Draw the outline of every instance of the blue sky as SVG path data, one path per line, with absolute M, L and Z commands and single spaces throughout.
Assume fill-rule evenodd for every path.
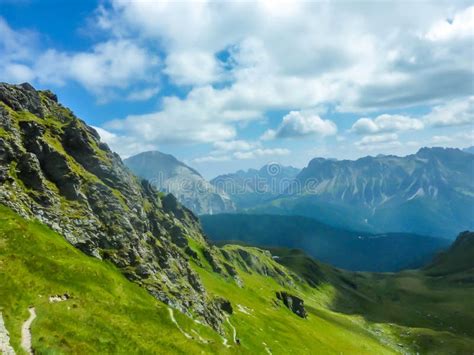
M 346 159 L 379 154 L 408 155 L 423 146 L 473 146 L 474 105 L 473 89 L 474 9 L 468 1 L 378 2 L 333 1 L 321 2 L 277 1 L 239 2 L 146 2 L 117 0 L 95 1 L 0 0 L 0 80 L 15 83 L 28 81 L 38 88 L 48 88 L 57 93 L 61 101 L 89 124 L 97 128 L 103 139 L 123 157 L 154 149 L 172 154 L 199 170 L 206 177 L 272 162 L 304 167 L 311 158 L 318 156 Z

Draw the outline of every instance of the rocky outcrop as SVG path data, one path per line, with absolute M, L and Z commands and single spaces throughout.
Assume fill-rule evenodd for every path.
M 233 314 L 233 308 L 229 300 L 219 297 L 214 300 L 214 301 L 218 306 L 221 309 L 225 312 L 230 315 Z
M 17 111 L 27 111 L 32 113 L 37 116 L 42 118 L 44 115 L 44 113 L 39 94 L 30 84 L 26 83 L 19 85 L 11 85 L 4 83 L 0 83 L 0 101 L 3 102 L 14 110 Z
M 140 180 L 127 169 L 118 156 L 102 143 L 96 131 L 77 118 L 72 112 L 57 102 L 57 97 L 49 91 L 36 91 L 30 84 L 10 85 L 1 83 L 0 88 L 0 202 L 26 218 L 36 218 L 61 234 L 73 245 L 89 255 L 109 260 L 120 268 L 126 276 L 144 287 L 157 298 L 185 313 L 196 315 L 219 331 L 224 318 L 222 307 L 209 296 L 203 286 L 198 275 L 191 269 L 188 260 L 190 256 L 189 239 L 207 249 L 207 243 L 202 234 L 198 220 L 190 211 L 179 204 L 173 196 L 160 197 L 158 193 L 148 182 Z
M 300 298 L 296 296 L 290 294 L 284 291 L 277 291 L 276 294 L 277 299 L 283 302 L 283 304 L 295 314 L 300 317 L 302 318 L 306 318 L 307 317 L 307 313 L 304 306 L 304 301 Z

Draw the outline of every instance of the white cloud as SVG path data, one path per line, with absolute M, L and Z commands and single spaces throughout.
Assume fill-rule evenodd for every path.
M 261 145 L 257 143 L 250 143 L 242 141 L 235 141 L 231 142 L 226 142 L 223 144 L 214 145 L 217 150 L 212 151 L 210 155 L 196 158 L 193 161 L 197 163 L 212 162 L 223 162 L 233 160 L 248 160 L 269 157 L 280 157 L 289 155 L 291 151 L 285 148 L 255 148 Z
M 240 160 L 248 159 L 252 159 L 264 157 L 272 157 L 289 155 L 290 154 L 290 150 L 285 148 L 276 148 L 268 149 L 270 148 L 265 149 L 259 148 L 254 150 L 245 152 L 235 152 L 233 155 L 234 158 Z
M 193 159 L 193 162 L 198 163 L 212 163 L 219 162 L 230 161 L 231 156 L 227 156 L 221 155 L 223 156 L 218 156 L 208 155 L 210 156 L 205 156 Z
M 228 105 L 226 96 L 218 94 L 216 90 L 210 86 L 193 89 L 185 98 L 167 97 L 163 98 L 162 110 L 148 114 L 128 116 L 124 119 L 111 120 L 104 126 L 109 130 L 136 137 L 136 139 L 152 143 L 211 143 L 230 140 L 234 139 L 237 133 L 233 123 L 257 119 L 261 117 L 261 112 L 247 109 L 241 110 L 235 109 Z
M 235 140 L 231 141 L 223 141 L 215 142 L 213 145 L 215 150 L 218 151 L 228 152 L 229 151 L 247 151 L 259 146 L 259 143 L 255 142 L 250 142 L 243 140 Z
M 110 9 L 102 9 L 98 23 L 104 29 L 123 39 L 132 34 L 141 40 L 158 42 L 165 56 L 163 71 L 175 84 L 190 87 L 185 98 L 170 97 L 164 98 L 161 110 L 145 115 L 132 115 L 105 126 L 122 134 L 127 134 L 151 143 L 172 142 L 212 142 L 237 139 L 236 123 L 263 118 L 269 110 L 293 110 L 277 129 L 264 132 L 263 139 L 312 135 L 334 135 L 338 131 L 335 123 L 308 112 L 313 107 L 332 103 L 340 110 L 372 110 L 387 107 L 404 107 L 420 103 L 432 102 L 464 93 L 470 89 L 468 78 L 472 73 L 470 54 L 457 38 L 456 43 L 440 44 L 419 35 L 428 32 L 437 21 L 463 11 L 462 5 L 453 6 L 449 15 L 443 5 L 413 3 L 407 16 L 405 5 L 396 3 L 370 4 L 355 7 L 340 3 L 326 3 L 296 2 L 280 4 L 233 2 L 222 4 L 204 1 L 195 3 L 167 2 L 151 3 L 114 0 Z M 390 120 L 383 117 L 376 118 L 362 134 L 379 134 L 422 128 L 423 121 L 402 116 L 391 116 Z M 335 18 L 339 25 L 334 27 Z M 443 85 L 435 85 L 442 80 Z
M 227 50 L 229 55 L 224 66 L 231 69 L 224 75 L 231 80 L 227 87 L 216 94 L 228 96 L 228 105 L 263 110 L 293 108 L 306 109 L 327 101 L 339 104 L 340 109 L 377 109 L 382 107 L 407 106 L 454 96 L 467 91 L 466 75 L 472 75 L 471 54 L 467 46 L 460 43 L 465 37 L 455 37 L 453 43 L 439 44 L 419 34 L 429 32 L 440 22 L 451 16 L 457 33 L 464 26 L 466 9 L 461 2 L 447 8 L 443 3 L 411 3 L 408 15 L 405 3 L 393 2 L 358 4 L 353 5 L 342 2 L 309 2 L 299 1 L 278 3 L 237 1 L 222 3 L 207 1 L 191 2 L 132 2 L 124 0 L 114 0 L 110 9 L 102 9 L 98 22 L 103 29 L 122 37 L 138 33 L 140 37 L 159 41 L 167 55 L 165 71 L 176 83 L 186 85 L 203 85 L 221 79 L 221 66 L 216 59 L 216 54 Z M 450 81 L 441 86 L 433 84 L 450 75 Z
M 467 97 L 469 98 L 459 100 L 455 100 L 439 106 L 434 107 L 432 111 L 424 117 L 427 123 L 433 126 L 440 127 L 451 126 L 470 125 L 474 125 L 474 96 Z
M 360 134 L 375 134 L 405 131 L 412 130 L 419 130 L 424 128 L 424 124 L 421 120 L 400 115 L 394 115 L 385 114 L 377 116 L 375 119 L 365 118 L 361 118 L 354 123 L 350 131 Z
M 151 89 L 162 82 L 171 82 L 178 87 L 179 96 L 161 97 L 156 109 L 145 115 L 127 114 L 103 126 L 116 135 L 144 145 L 179 142 L 204 143 L 239 140 L 237 127 L 252 120 L 262 119 L 268 111 L 282 110 L 295 112 L 280 127 L 266 132 L 263 138 L 337 134 L 336 124 L 308 111 L 315 107 L 328 106 L 344 112 L 373 112 L 388 108 L 403 108 L 418 105 L 434 105 L 472 95 L 472 8 L 466 9 L 466 2 L 411 2 L 408 11 L 406 2 L 366 2 L 362 3 L 294 1 L 290 2 L 247 1 L 217 2 L 213 1 L 179 2 L 164 1 L 156 2 L 111 0 L 99 7 L 95 22 L 104 41 L 82 51 L 64 52 L 51 48 L 34 46 L 30 34 L 11 29 L 4 21 L 0 23 L 0 75 L 7 80 L 30 80 L 49 85 L 61 85 L 76 82 L 102 99 L 147 100 L 158 94 Z M 415 119 L 403 116 L 391 116 L 390 120 L 376 119 L 359 122 L 361 134 L 379 134 L 418 129 L 425 123 L 441 125 L 445 118 Z
M 0 16 L 0 74 L 3 80 L 16 83 L 26 81 L 48 85 L 65 85 L 71 81 L 75 81 L 98 96 L 99 101 L 105 101 L 111 98 L 126 98 L 139 99 L 147 94 L 151 97 L 151 91 L 144 92 L 143 84 L 151 82 L 156 83 L 159 77 L 160 59 L 150 49 L 133 39 L 113 38 L 95 44 L 88 50 L 72 52 L 65 52 L 50 48 L 40 48 L 39 35 L 30 31 L 12 29 Z M 116 90 L 127 91 L 124 95 L 116 95 Z
M 437 136 L 433 136 L 431 140 L 432 143 L 437 144 L 451 143 L 453 139 L 452 137 L 446 136 L 441 136 L 435 135 Z
M 474 33 L 474 6 L 471 6 L 460 12 L 456 14 L 452 20 L 444 19 L 435 23 L 426 34 L 426 38 L 433 41 L 442 41 L 451 40 L 455 38 L 473 37 Z
M 263 134 L 262 139 L 267 140 L 277 138 L 288 138 L 301 137 L 313 135 L 323 136 L 329 136 L 337 133 L 337 127 L 335 123 L 329 120 L 323 120 L 320 116 L 310 112 L 292 111 L 284 116 L 280 125 L 276 130 L 268 130 Z
M 5 81 L 16 83 L 32 80 L 35 76 L 30 67 L 26 64 L 31 57 L 35 55 L 36 40 L 36 36 L 34 33 L 27 31 L 16 31 L 12 29 L 4 19 L 0 16 L 0 76 L 4 82 Z
M 474 146 L 474 130 L 470 129 L 472 130 L 464 131 L 457 132 L 448 136 L 446 135 L 436 135 L 431 138 L 431 143 L 435 145 L 442 145 L 450 147 L 457 147 Z
M 158 58 L 150 53 L 145 49 L 128 40 L 113 40 L 95 45 L 91 51 L 67 54 L 53 50 L 47 51 L 37 59 L 34 69 L 40 82 L 48 84 L 63 84 L 68 80 L 75 80 L 91 91 L 100 94 L 109 88 L 117 88 L 126 89 L 139 82 L 147 82 L 154 78 L 154 71 L 159 63 Z
M 26 82 L 30 81 L 35 78 L 34 72 L 27 66 L 22 64 L 14 63 L 5 63 L 3 70 L 3 80 L 15 83 Z
M 145 101 L 150 99 L 155 96 L 159 93 L 160 89 L 159 87 L 149 87 L 151 88 L 147 88 L 139 90 L 133 91 L 127 95 L 126 99 L 129 101 Z
M 110 149 L 120 155 L 124 159 L 128 157 L 139 153 L 144 151 L 157 150 L 157 146 L 152 144 L 144 143 L 133 138 L 128 136 L 120 136 L 106 130 L 102 128 L 93 126 L 93 128 L 100 134 L 101 140 L 109 145 Z
M 202 51 L 183 51 L 172 53 L 167 57 L 165 62 L 166 66 L 164 70 L 165 74 L 169 75 L 174 82 L 179 85 L 203 85 L 212 83 L 217 81 L 223 76 L 223 72 L 214 56 L 210 53 Z
M 376 144 L 385 143 L 389 143 L 397 142 L 398 138 L 398 135 L 394 133 L 393 133 L 388 134 L 374 135 L 369 136 L 365 136 L 360 140 L 356 142 L 355 141 L 356 146 L 368 146 Z

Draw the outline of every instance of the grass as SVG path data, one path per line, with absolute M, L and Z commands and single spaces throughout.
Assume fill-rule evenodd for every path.
M 382 322 L 394 324 L 394 329 L 403 341 L 414 350 L 421 353 L 454 354 L 462 354 L 471 353 L 474 348 L 474 331 L 472 327 L 474 323 L 474 306 L 473 300 L 474 290 L 473 275 L 472 270 L 465 273 L 466 277 L 470 274 L 470 283 L 455 282 L 458 276 L 453 275 L 449 277 L 430 277 L 419 271 L 409 271 L 381 277 L 376 275 L 368 275 L 358 283 L 358 291 L 367 297 L 359 300 L 357 305 L 353 306 L 349 314 L 363 314 L 366 319 L 371 322 Z M 336 301 L 335 308 L 342 311 L 345 307 L 339 307 Z
M 229 259 L 220 253 L 213 253 L 218 262 L 232 263 L 243 283 L 242 288 L 230 277 L 213 272 L 202 252 L 203 245 L 197 242 L 189 244 L 201 260 L 190 264 L 200 276 L 210 298 L 220 296 L 230 300 L 234 312 L 224 324 L 229 347 L 223 346 L 223 338 L 208 327 L 198 324 L 175 310 L 174 315 L 180 327 L 195 339 L 187 339 L 171 320 L 167 306 L 158 301 L 137 285 L 129 281 L 111 264 L 86 256 L 70 245 L 59 235 L 39 223 L 26 221 L 8 209 L 0 206 L 0 307 L 14 347 L 20 354 L 20 328 L 28 316 L 28 306 L 35 306 L 38 317 L 32 324 L 33 347 L 37 353 L 124 353 L 128 354 L 179 353 L 234 353 L 263 354 L 269 350 L 274 354 L 302 354 L 313 353 L 336 354 L 386 354 L 402 352 L 452 354 L 470 353 L 474 347 L 473 312 L 472 303 L 473 285 L 466 280 L 473 277 L 472 272 L 433 278 L 423 271 L 408 271 L 396 274 L 350 273 L 316 262 L 297 251 L 278 250 L 279 262 L 293 271 L 285 269 L 268 255 L 255 248 L 229 245 L 224 247 Z M 306 319 L 299 318 L 276 299 L 275 292 L 283 290 L 303 298 L 308 315 Z M 244 272 L 239 254 L 239 248 L 252 255 L 258 264 Z M 284 270 L 280 278 L 265 277 L 257 270 L 277 268 Z M 48 296 L 65 293 L 71 296 L 70 300 L 50 304 Z M 240 345 L 233 343 L 234 326 Z M 198 337 L 206 339 L 208 343 L 199 342 Z
M 346 353 L 385 354 L 394 353 L 394 344 L 386 345 L 392 341 L 387 338 L 385 344 L 369 330 L 366 322 L 363 318 L 350 316 L 334 312 L 326 307 L 334 295 L 334 288 L 327 284 L 319 288 L 305 287 L 305 284 L 283 286 L 274 279 L 254 272 L 248 273 L 239 268 L 236 260 L 230 261 L 237 270 L 244 285 L 241 289 L 232 279 L 226 278 L 194 264 L 194 268 L 199 274 L 207 290 L 213 294 L 222 296 L 230 300 L 234 309 L 234 313 L 229 319 L 232 325 L 236 328 L 241 350 L 245 353 L 265 353 L 265 348 L 269 348 L 273 354 L 292 354 L 315 353 L 335 354 Z M 307 319 L 303 319 L 297 316 L 276 300 L 275 291 L 286 290 L 290 293 L 303 298 L 309 315 Z M 270 266 L 282 267 L 269 258 L 264 256 L 257 249 L 232 246 L 226 246 L 225 250 L 230 254 L 238 248 L 244 248 L 247 252 L 257 255 L 261 263 Z M 229 339 L 233 329 L 228 329 Z
M 203 338 L 211 340 L 213 344 L 203 344 L 186 338 L 171 321 L 167 306 L 155 299 L 143 289 L 127 280 L 111 264 L 86 256 L 70 245 L 60 236 L 38 223 L 27 222 L 4 207 L 0 207 L 0 308 L 11 337 L 12 346 L 20 353 L 21 324 L 28 318 L 28 306 L 35 306 L 38 317 L 32 325 L 33 347 L 37 353 L 155 353 L 164 348 L 173 353 L 184 353 L 219 352 L 223 350 L 220 337 L 207 327 L 196 324 L 192 320 L 176 311 L 175 316 L 181 327 L 189 333 L 194 328 Z M 49 296 L 68 293 L 72 298 L 62 303 L 49 303 Z
M 279 249 L 277 254 L 282 256 L 279 261 L 309 281 L 315 282 L 314 274 L 319 274 L 324 278 L 324 282 L 334 287 L 334 295 L 327 304 L 329 308 L 338 313 L 362 317 L 370 324 L 383 325 L 382 331 L 391 333 L 398 344 L 415 352 L 435 354 L 470 354 L 474 348 L 474 300 L 474 269 L 470 266 L 451 274 L 445 273 L 441 276 L 431 276 L 432 268 L 425 270 L 413 270 L 396 273 L 352 273 L 345 271 L 337 271 L 323 264 L 318 263 L 298 251 L 286 251 Z M 445 265 L 439 263 L 434 265 L 439 272 L 440 265 L 452 271 L 453 260 L 449 258 L 449 263 Z M 461 250 L 455 250 L 459 260 L 463 261 L 459 254 L 466 249 L 465 245 Z M 471 252 L 470 264 L 473 264 Z
M 10 332 L 12 345 L 20 353 L 20 331 L 22 323 L 28 318 L 28 307 L 34 305 L 38 316 L 32 325 L 33 347 L 37 353 L 154 353 L 165 351 L 169 353 L 220 353 L 227 352 L 264 353 L 266 345 L 274 353 L 304 353 L 316 348 L 329 353 L 338 353 L 342 351 L 358 351 L 381 354 L 391 352 L 364 329 L 364 321 L 323 309 L 316 302 L 308 301 L 309 319 L 301 319 L 283 306 L 274 305 L 275 291 L 283 288 L 274 279 L 253 273 L 239 272 L 245 284 L 244 288 L 238 287 L 234 281 L 212 272 L 208 269 L 194 265 L 212 297 L 219 295 L 230 299 L 235 311 L 229 320 L 237 330 L 237 335 L 241 340 L 241 346 L 233 344 L 231 326 L 226 323 L 228 340 L 231 347 L 227 348 L 222 345 L 222 338 L 208 327 L 197 324 L 178 312 L 174 312 L 179 324 L 188 333 L 193 335 L 195 330 L 204 338 L 210 340 L 210 344 L 203 344 L 194 339 L 188 340 L 170 320 L 167 306 L 156 300 L 141 288 L 125 279 L 111 264 L 86 256 L 70 245 L 60 236 L 39 223 L 26 221 L 4 207 L 0 207 L 0 305 L 7 328 Z M 72 298 L 62 303 L 49 303 L 49 296 L 68 293 Z M 252 311 L 250 315 L 238 311 L 238 304 Z M 264 263 L 274 263 L 268 257 Z

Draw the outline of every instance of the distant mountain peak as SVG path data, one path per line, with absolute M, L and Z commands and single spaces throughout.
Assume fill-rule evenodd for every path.
M 136 174 L 141 177 L 148 180 L 158 189 L 164 192 L 171 193 L 184 205 L 197 214 L 210 214 L 233 211 L 235 208 L 229 197 L 223 192 L 218 190 L 202 177 L 200 173 L 195 170 L 171 155 L 156 151 L 150 151 L 135 155 L 124 160 L 125 164 Z
M 173 155 L 156 150 L 148 151 L 139 153 L 124 160 L 129 162 L 132 158 L 135 159 L 152 160 L 156 161 L 159 160 L 164 163 L 175 164 L 183 167 L 187 169 L 200 177 L 203 177 L 198 171 L 179 160 Z

